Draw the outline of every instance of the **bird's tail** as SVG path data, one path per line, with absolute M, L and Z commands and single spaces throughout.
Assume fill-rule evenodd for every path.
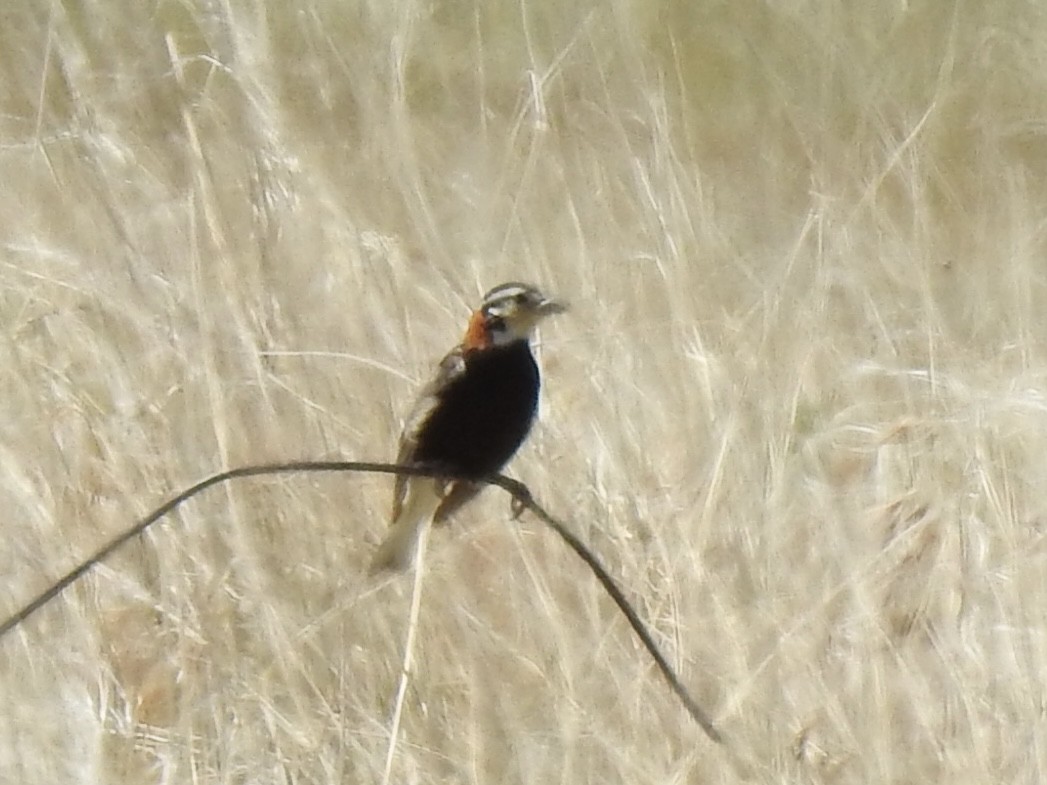
M 419 536 L 423 527 L 430 525 L 442 500 L 439 483 L 431 478 L 415 478 L 407 482 L 406 495 L 398 516 L 391 524 L 390 530 L 374 555 L 369 571 L 372 575 L 385 571 L 406 572 L 413 564 Z

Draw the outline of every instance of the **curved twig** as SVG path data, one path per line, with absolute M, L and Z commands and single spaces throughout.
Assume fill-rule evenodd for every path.
M 343 461 L 296 461 L 290 462 L 245 466 L 212 475 L 173 497 L 136 524 L 114 538 L 52 584 L 0 624 L 0 640 L 84 575 L 119 549 L 190 498 L 215 485 L 232 479 L 313 472 L 353 472 L 445 477 L 444 473 L 426 467 L 397 465 L 388 463 Z M 503 475 L 497 475 L 481 482 L 500 487 L 513 498 L 515 509 L 528 509 L 554 531 L 587 565 L 627 619 L 669 685 L 692 717 L 713 742 L 723 743 L 723 738 L 710 719 L 691 696 L 657 646 L 649 631 L 619 587 L 595 555 L 560 521 L 552 516 L 537 503 L 526 485 Z
M 626 617 L 634 631 L 656 663 L 663 676 L 693 718 L 714 742 L 723 743 L 723 738 L 708 716 L 697 704 L 657 646 L 646 626 L 619 587 L 592 551 L 560 521 L 556 519 L 543 509 L 534 499 L 526 485 L 518 481 L 499 475 L 489 482 L 507 491 L 517 503 L 534 513 L 544 523 L 556 532 L 567 545 L 583 560 Z

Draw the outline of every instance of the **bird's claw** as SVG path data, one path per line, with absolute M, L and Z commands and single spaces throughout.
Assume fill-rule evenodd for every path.
M 524 499 L 514 495 L 511 500 L 511 511 L 513 520 L 519 520 L 522 515 L 527 509 L 527 505 Z
M 509 478 L 503 478 L 505 490 L 511 495 L 510 507 L 513 520 L 518 520 L 522 515 L 533 503 L 531 492 L 527 486 L 522 482 Z

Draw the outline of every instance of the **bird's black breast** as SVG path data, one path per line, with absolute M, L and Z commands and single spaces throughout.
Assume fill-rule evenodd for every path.
M 438 401 L 419 430 L 414 462 L 434 465 L 464 477 L 483 477 L 499 471 L 517 450 L 529 432 L 536 411 L 540 385 L 539 373 L 527 341 L 521 340 L 503 347 L 494 347 L 469 353 L 465 358 L 465 369 L 439 393 Z

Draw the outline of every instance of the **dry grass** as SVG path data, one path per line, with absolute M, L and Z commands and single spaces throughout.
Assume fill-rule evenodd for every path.
M 386 458 L 416 384 L 454 339 L 479 291 L 506 278 L 532 279 L 576 305 L 541 336 L 547 391 L 538 432 L 512 467 L 550 509 L 569 518 L 614 570 L 731 743 L 735 757 L 709 743 L 670 695 L 604 594 L 554 539 L 534 523 L 509 524 L 506 500 L 492 491 L 431 543 L 414 683 L 407 696 L 393 779 L 401 783 L 1042 782 L 1047 775 L 1044 723 L 1047 595 L 1047 352 L 1047 15 L 1040 2 L 823 4 L 817 3 L 314 0 L 296 4 L 10 0 L 0 12 L 0 247 L 3 553 L 0 616 L 174 491 L 224 466 L 297 457 Z M 0 782 L 366 783 L 381 778 L 411 582 L 374 586 L 363 575 L 390 501 L 381 478 L 251 481 L 209 493 L 92 575 L 0 644 Z

